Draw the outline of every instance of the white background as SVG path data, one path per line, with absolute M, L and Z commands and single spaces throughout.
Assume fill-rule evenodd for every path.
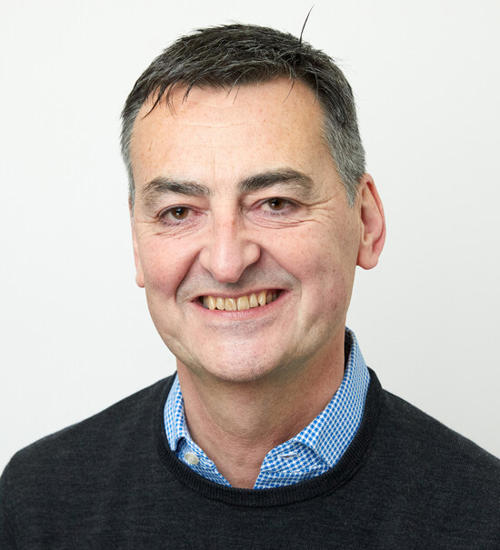
M 142 290 L 135 287 L 127 206 L 126 176 L 119 153 L 120 109 L 136 78 L 159 52 L 178 36 L 199 27 L 236 21 L 269 25 L 298 35 L 312 1 L 123 1 L 19 1 L 1 2 L 0 39 L 1 72 L 0 317 L 0 470 L 15 450 L 46 434 L 80 420 L 174 371 L 174 362 L 150 322 Z M 368 163 L 384 201 L 388 223 L 388 240 L 378 269 L 358 273 L 349 320 L 358 337 L 367 363 L 377 371 L 382 384 L 495 454 L 500 455 L 498 330 L 500 318 L 499 268 L 500 258 L 498 155 L 500 150 L 500 3 L 496 1 L 316 1 L 304 37 L 336 59 L 353 85 Z

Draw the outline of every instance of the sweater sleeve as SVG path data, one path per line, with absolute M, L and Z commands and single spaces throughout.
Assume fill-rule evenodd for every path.
M 3 550 L 14 550 L 16 546 L 13 527 L 12 523 L 13 519 L 10 511 L 12 504 L 12 497 L 9 485 L 9 466 L 8 464 L 0 478 L 0 548 Z

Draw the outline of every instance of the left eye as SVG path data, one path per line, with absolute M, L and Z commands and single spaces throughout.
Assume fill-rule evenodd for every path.
M 268 199 L 267 203 L 272 210 L 280 210 L 284 208 L 288 202 L 283 199 L 279 198 L 273 198 L 269 200 Z
M 293 203 L 290 200 L 278 197 L 276 197 L 266 200 L 264 204 L 267 205 L 270 210 L 275 212 L 279 212 L 289 208 L 293 207 Z

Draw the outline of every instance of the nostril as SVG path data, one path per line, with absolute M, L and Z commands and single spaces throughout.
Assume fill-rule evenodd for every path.
M 239 281 L 244 271 L 250 266 L 258 261 L 260 257 L 260 248 L 256 243 L 245 240 L 238 235 L 234 236 L 218 233 L 201 251 L 199 257 L 201 266 L 209 272 L 215 280 L 221 283 L 235 283 Z

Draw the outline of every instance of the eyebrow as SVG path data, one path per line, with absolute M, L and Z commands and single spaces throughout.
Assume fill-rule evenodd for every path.
M 171 193 L 189 196 L 209 196 L 210 192 L 209 188 L 194 182 L 177 180 L 162 176 L 159 176 L 147 183 L 141 191 L 141 194 L 147 206 L 152 206 L 157 198 L 162 195 Z
M 144 196 L 157 194 L 172 193 L 187 195 L 203 196 L 211 194 L 208 187 L 192 182 L 175 180 L 165 177 L 159 177 L 155 178 L 143 187 L 142 193 Z
M 238 183 L 238 188 L 241 193 L 250 193 L 268 188 L 282 183 L 291 184 L 300 192 L 305 195 L 309 194 L 313 186 L 313 180 L 305 174 L 293 169 L 288 168 L 268 171 L 245 178 Z M 172 193 L 190 196 L 210 196 L 212 193 L 208 187 L 195 182 L 175 179 L 163 176 L 159 176 L 147 183 L 141 191 L 141 195 L 148 206 L 153 205 L 156 199 L 161 195 Z
M 287 168 L 262 173 L 251 176 L 239 182 L 238 186 L 240 191 L 243 193 L 249 193 L 264 189 L 282 183 L 290 183 L 295 185 L 300 190 L 306 192 L 310 191 L 313 186 L 313 180 L 305 174 L 296 170 Z

